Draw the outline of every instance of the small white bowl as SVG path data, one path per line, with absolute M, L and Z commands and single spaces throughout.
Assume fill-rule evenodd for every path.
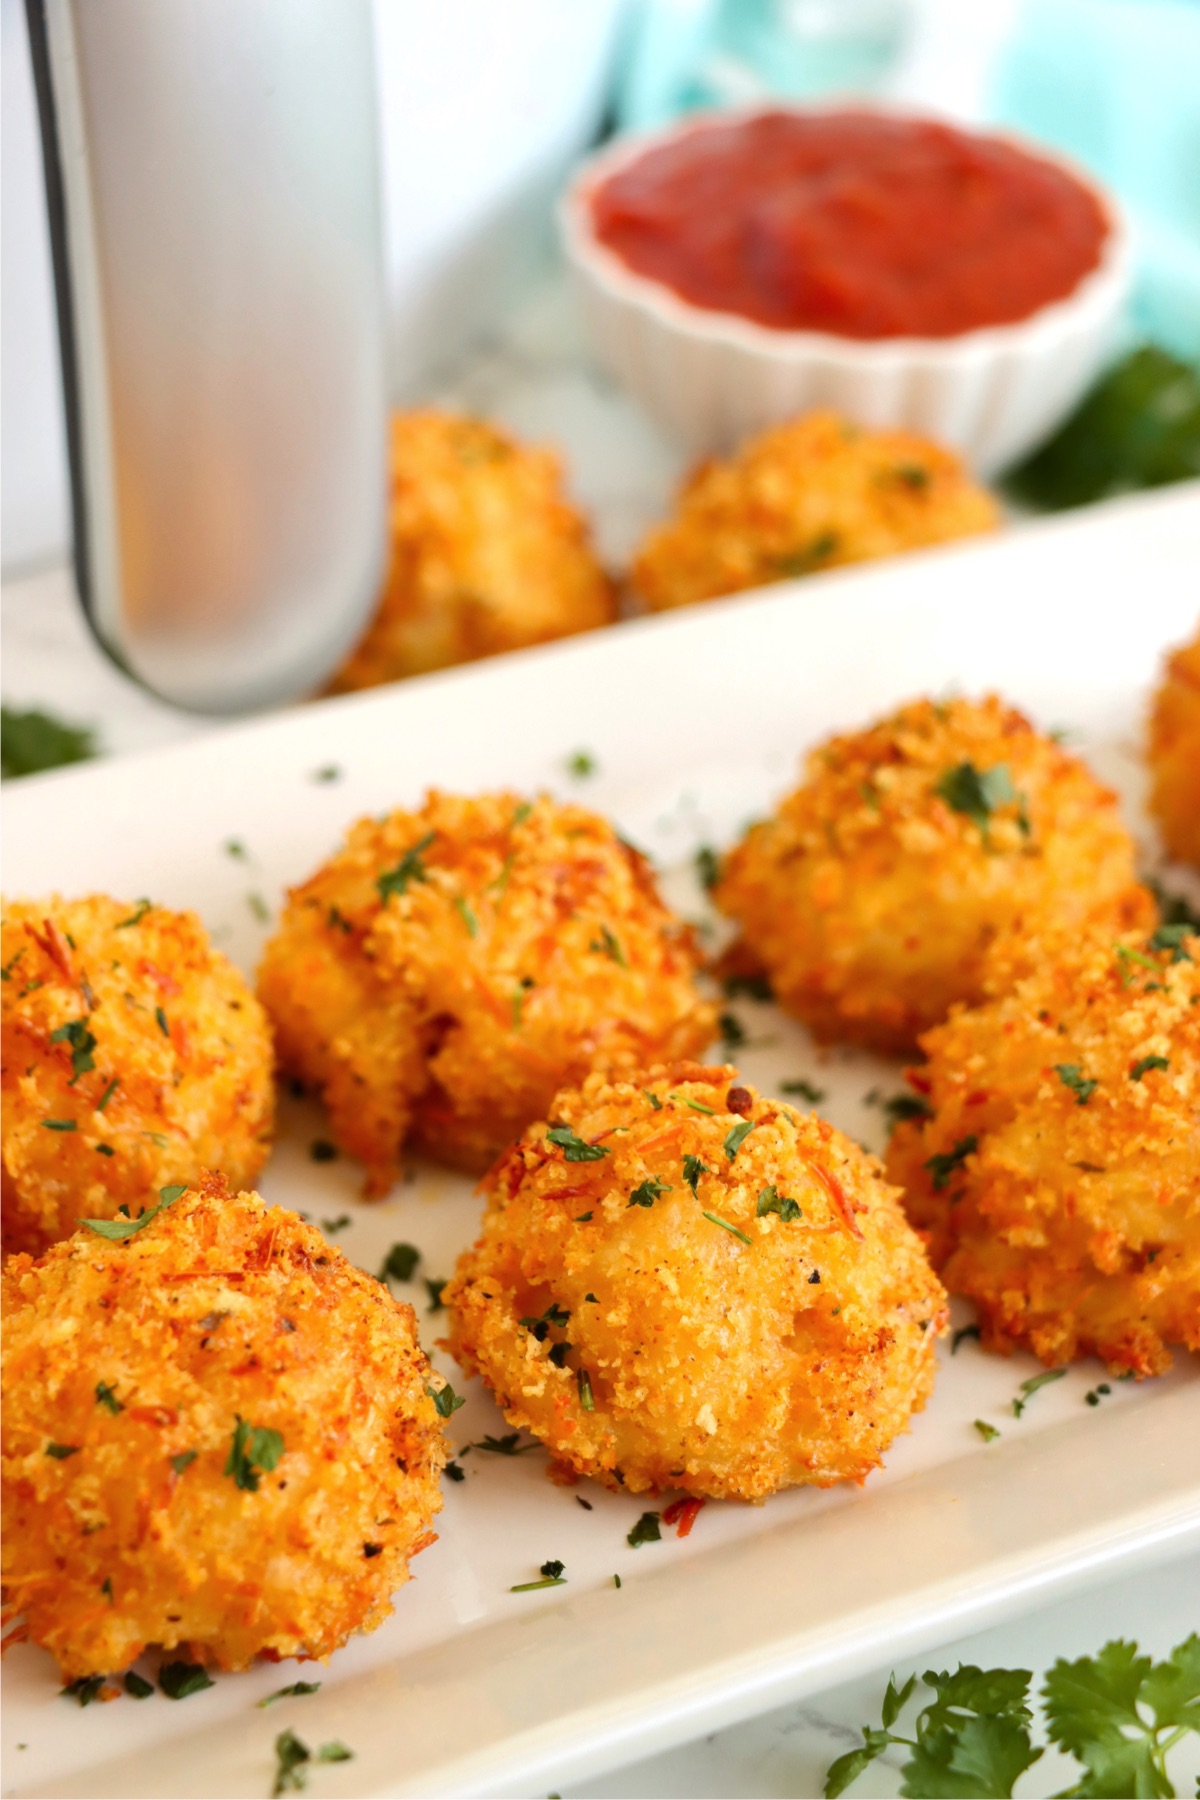
M 735 315 L 695 306 L 658 282 L 633 271 L 595 237 L 589 201 L 597 186 L 652 148 L 686 134 L 766 110 L 756 108 L 690 117 L 664 131 L 624 138 L 581 165 L 559 205 L 560 229 L 590 335 L 602 364 L 693 454 L 721 453 L 757 430 L 818 407 L 831 408 L 868 427 L 910 428 L 955 449 L 981 474 L 990 476 L 1048 437 L 1088 388 L 1111 349 L 1132 276 L 1129 234 L 1112 199 L 1067 160 L 1005 133 L 1007 140 L 1036 158 L 1058 165 L 1095 195 L 1110 225 L 1100 260 L 1071 294 L 1023 320 L 945 338 L 893 338 L 865 341 L 822 332 L 777 330 Z

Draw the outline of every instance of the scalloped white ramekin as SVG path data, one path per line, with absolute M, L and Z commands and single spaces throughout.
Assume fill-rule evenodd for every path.
M 922 433 L 958 451 L 980 473 L 988 476 L 1013 462 L 1052 432 L 1087 389 L 1112 347 L 1131 280 L 1129 234 L 1112 199 L 1079 169 L 1040 146 L 1003 134 L 1026 153 L 1064 169 L 1098 198 L 1110 225 L 1100 262 L 1065 299 L 1049 304 L 1022 321 L 967 332 L 953 338 L 894 338 L 866 341 L 811 331 L 785 331 L 691 304 L 657 281 L 634 272 L 596 238 L 591 226 L 590 195 L 604 180 L 662 142 L 739 117 L 738 112 L 694 116 L 663 131 L 622 138 L 580 166 L 559 207 L 560 228 L 589 332 L 600 361 L 665 428 L 695 455 L 726 451 L 750 433 L 817 407 L 833 409 L 868 427 L 903 427 Z

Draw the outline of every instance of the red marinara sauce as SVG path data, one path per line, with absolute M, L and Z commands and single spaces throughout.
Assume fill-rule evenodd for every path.
M 1098 198 L 1064 170 L 997 138 L 970 134 L 934 121 L 857 112 L 805 113 L 777 111 L 696 128 L 646 152 L 599 184 L 590 198 L 595 236 L 627 266 L 701 308 L 731 313 L 773 328 L 819 330 L 850 338 L 941 337 L 1020 320 L 1070 293 L 1098 263 L 1110 227 Z

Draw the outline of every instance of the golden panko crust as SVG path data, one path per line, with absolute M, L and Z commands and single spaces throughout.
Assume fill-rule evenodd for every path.
M 279 931 L 268 946 L 258 980 L 260 995 L 274 1023 L 282 1066 L 323 1095 L 339 1145 L 366 1165 L 368 1194 L 386 1193 L 398 1173 L 403 1145 L 409 1139 L 437 1159 L 480 1172 L 547 1106 L 556 1089 L 595 1066 L 626 1067 L 703 1050 L 714 1035 L 714 1008 L 695 989 L 699 961 L 693 933 L 662 906 L 648 863 L 597 816 L 579 807 L 505 793 L 465 799 L 433 791 L 421 808 L 355 824 L 343 848 L 290 896 Z
M 677 1063 L 621 1079 L 598 1074 L 556 1096 L 547 1122 L 535 1123 L 489 1174 L 482 1236 L 459 1262 L 445 1296 L 453 1320 L 450 1347 L 466 1369 L 481 1373 L 511 1424 L 535 1434 L 572 1472 L 629 1492 L 679 1488 L 692 1495 L 760 1501 L 783 1487 L 863 1479 L 929 1396 L 935 1369 L 934 1341 L 947 1322 L 946 1297 L 878 1164 L 826 1122 L 754 1094 L 731 1067 Z
M 138 1206 L 160 1186 L 193 1180 L 203 1167 L 220 1167 L 235 1186 L 254 1183 L 269 1153 L 274 1115 L 273 1052 L 265 1016 L 242 976 L 210 942 L 196 915 L 95 894 L 85 899 L 5 902 L 2 931 L 3 1232 L 5 1249 L 40 1250 L 71 1232 L 82 1217 L 113 1217 L 121 1205 Z
M 1153 899 L 1135 883 L 1135 848 L 1120 818 L 1116 796 L 1080 762 L 993 694 L 980 702 L 917 700 L 862 732 L 830 738 L 808 756 L 804 780 L 768 820 L 752 827 L 724 864 L 713 898 L 741 929 L 732 960 L 767 971 L 780 1004 L 806 1022 L 821 1041 L 849 1040 L 886 1050 L 906 1050 L 957 1001 L 981 998 L 984 959 L 995 938 L 1015 928 L 1034 933 L 1057 921 L 1068 927 L 1094 916 L 1132 927 L 1154 918 Z
M 1200 630 L 1195 638 L 1175 651 L 1168 661 L 1163 679 L 1155 697 L 1150 722 L 1148 753 L 1153 778 L 1148 804 L 1158 822 L 1165 847 L 1172 858 L 1200 867 Z
M 841 565 L 877 558 L 995 529 L 1000 515 L 994 499 L 969 479 L 959 458 L 941 446 L 907 431 L 865 431 L 828 412 L 816 412 L 752 437 L 728 460 L 703 462 L 683 485 L 674 517 L 653 529 L 640 547 L 631 572 L 631 585 L 650 610 L 658 611 Z
M 1093 1353 L 1115 1370 L 1154 1375 L 1169 1366 L 1171 1342 L 1200 1350 L 1200 939 L 1179 926 L 1141 934 L 1063 934 L 1022 944 L 1019 956 L 997 957 L 992 998 L 976 1008 L 959 1008 L 921 1040 L 928 1060 L 908 1076 L 932 1115 L 897 1125 L 887 1157 L 888 1175 L 903 1186 L 910 1219 L 927 1234 L 932 1256 L 950 1289 L 976 1302 L 986 1347 L 1006 1353 L 1021 1344 L 1054 1366 Z
M 549 450 L 525 447 L 486 422 L 428 410 L 394 415 L 391 436 L 391 563 L 376 613 L 365 634 L 332 681 L 334 692 L 359 689 L 585 631 L 610 622 L 615 610 L 613 586 L 595 558 L 584 517 L 563 497 L 559 461 Z
M 17 1254 L 3 1270 L 3 1577 L 8 1601 L 24 1612 L 30 1636 L 55 1656 L 66 1679 L 122 1670 L 150 1644 L 225 1669 L 242 1668 L 257 1656 L 325 1658 L 353 1632 L 374 1630 L 392 1611 L 390 1596 L 407 1578 L 409 1559 L 432 1541 L 445 1451 L 414 1314 L 298 1218 L 210 1177 L 176 1200 L 125 1241 L 110 1241 L 84 1228 L 37 1260 Z

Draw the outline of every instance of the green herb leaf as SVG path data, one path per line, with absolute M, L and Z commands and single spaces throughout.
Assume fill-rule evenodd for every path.
M 1099 1084 L 1097 1079 L 1084 1078 L 1081 1066 L 1077 1064 L 1055 1064 L 1054 1068 L 1063 1084 L 1075 1094 L 1077 1106 L 1085 1106 Z
M 956 1141 L 951 1151 L 937 1154 L 926 1160 L 924 1166 L 933 1176 L 932 1185 L 935 1192 L 943 1191 L 954 1174 L 962 1168 L 967 1157 L 977 1151 L 979 1139 L 975 1133 Z
M 1149 938 L 1149 948 L 1154 951 L 1170 950 L 1172 964 L 1192 960 L 1190 953 L 1185 946 L 1185 940 L 1192 935 L 1196 935 L 1197 929 L 1196 925 L 1183 922 L 1161 924 Z
M 638 1547 L 646 1543 L 661 1541 L 660 1516 L 658 1512 L 648 1511 L 643 1513 L 627 1535 L 627 1542 L 630 1547 Z
M 562 1577 L 544 1577 L 537 1580 L 530 1581 L 512 1586 L 509 1591 L 515 1593 L 544 1589 L 567 1584 Z
M 140 1700 L 151 1696 L 154 1692 L 153 1684 L 135 1671 L 130 1670 L 125 1674 L 123 1684 L 125 1691 L 130 1697 Z
M 709 1173 L 701 1158 L 689 1154 L 684 1156 L 682 1165 L 685 1180 L 695 1196 L 697 1196 L 697 1187 L 699 1179 L 702 1175 Z
M 432 830 L 406 851 L 395 867 L 377 877 L 376 886 L 385 907 L 392 894 L 403 896 L 411 883 L 425 883 L 429 878 L 423 859 L 424 854 L 433 843 L 437 834 Z
M 44 1129 L 60 1132 L 74 1132 L 77 1128 L 77 1122 L 73 1120 L 53 1119 L 46 1119 L 42 1121 Z
M 392 1280 L 402 1283 L 410 1281 L 419 1262 L 421 1253 L 416 1247 L 406 1242 L 392 1244 L 382 1265 L 379 1278 L 383 1280 Z
M 465 1473 L 456 1461 L 451 1460 L 446 1463 L 444 1471 L 447 1477 L 457 1483 L 465 1481 Z
M 927 1119 L 933 1117 L 933 1109 L 923 1097 L 911 1092 L 900 1092 L 883 1102 L 883 1110 L 893 1127 L 902 1122 Z
M 160 1667 L 158 1679 L 160 1690 L 168 1697 L 174 1700 L 181 1700 L 215 1685 L 202 1665 L 175 1660 Z
M 981 1330 L 978 1324 L 970 1324 L 955 1331 L 952 1336 L 951 1345 L 951 1354 L 954 1355 L 962 1342 L 971 1339 L 978 1341 L 981 1339 Z
M 38 709 L 21 711 L 5 706 L 0 709 L 0 775 L 4 779 L 15 779 L 88 760 L 99 754 L 93 729 L 69 725 Z
M 1006 764 L 998 764 L 982 772 L 972 762 L 966 761 L 946 771 L 935 785 L 935 792 L 955 811 L 969 818 L 986 838 L 992 812 L 999 807 L 1019 800 Z
M 286 1698 L 308 1696 L 320 1690 L 321 1682 L 296 1681 L 270 1694 L 257 1702 L 259 1709 L 265 1708 L 277 1701 Z
M 470 937 L 475 938 L 478 934 L 478 921 L 474 912 L 466 900 L 462 895 L 455 895 L 454 904 Z
M 115 1416 L 124 1410 L 124 1406 L 118 1399 L 112 1386 L 102 1381 L 97 1383 L 94 1390 L 96 1402 L 104 1407 Z
M 1153 1070 L 1168 1071 L 1170 1067 L 1169 1058 L 1152 1054 L 1139 1059 L 1130 1068 L 1130 1079 L 1135 1082 L 1141 1082 L 1145 1074 Z
M 465 1397 L 456 1394 L 448 1381 L 439 1390 L 426 1383 L 425 1391 L 433 1401 L 438 1415 L 443 1418 L 449 1418 L 452 1414 L 466 1403 Z
M 862 1731 L 865 1742 L 862 1746 L 836 1759 L 827 1772 L 823 1792 L 828 1800 L 836 1800 L 870 1764 L 882 1754 L 893 1741 L 888 1731 L 882 1731 L 864 1726 Z
M 444 1289 L 449 1285 L 449 1278 L 433 1278 L 423 1277 L 429 1303 L 427 1307 L 427 1314 L 433 1314 L 444 1309 L 443 1294 Z
M 562 1307 L 556 1302 L 552 1302 L 541 1316 L 523 1316 L 519 1322 L 526 1329 L 540 1342 L 545 1340 L 551 1327 L 564 1328 L 571 1317 L 570 1311 Z
M 1062 1378 L 1067 1372 L 1065 1366 L 1042 1371 L 1041 1373 L 1021 1383 L 1018 1396 L 1012 1402 L 1013 1417 L 1021 1418 L 1030 1398 L 1043 1387 Z
M 730 1162 L 735 1158 L 749 1133 L 754 1129 L 754 1120 L 742 1119 L 730 1129 L 724 1141 L 723 1149 Z
M 734 1052 L 744 1046 L 747 1040 L 747 1033 L 735 1014 L 724 1012 L 719 1015 L 718 1025 L 724 1048 Z
M 581 1367 L 577 1372 L 577 1390 L 582 1410 L 592 1413 L 595 1409 L 595 1403 L 589 1373 Z
M 284 1439 L 279 1432 L 271 1428 L 253 1426 L 237 1414 L 228 1457 L 223 1473 L 233 1477 L 236 1486 L 243 1491 L 258 1492 L 260 1483 L 260 1472 L 273 1472 L 284 1452 Z
M 95 1111 L 100 1114 L 105 1110 L 112 1095 L 120 1084 L 120 1077 L 115 1077 L 110 1080 L 96 1106 Z
M 93 1053 L 98 1043 L 84 1017 L 62 1025 L 50 1034 L 50 1043 L 66 1042 L 70 1045 L 72 1056 L 72 1075 L 69 1085 L 73 1085 L 83 1073 L 91 1071 L 95 1066 Z
M 695 865 L 697 877 L 701 885 L 706 891 L 710 891 L 716 886 L 720 876 L 720 862 L 717 852 L 710 846 L 705 845 L 698 848 L 695 854 Z
M 60 1689 L 60 1697 L 74 1698 L 81 1707 L 85 1707 L 98 1699 L 107 1679 L 103 1674 L 78 1678 Z
M 578 750 L 566 759 L 565 766 L 568 774 L 577 779 L 587 779 L 596 773 L 598 765 L 592 754 L 584 750 Z
M 819 1105 L 826 1097 L 826 1091 L 805 1078 L 780 1082 L 780 1091 L 785 1094 L 798 1096 L 805 1099 L 812 1105 Z
M 137 926 L 153 907 L 153 903 L 147 898 L 142 897 L 136 901 L 134 912 L 126 918 L 118 922 L 114 929 L 119 930 Z
M 763 972 L 731 973 L 723 979 L 722 988 L 727 997 L 735 998 L 741 995 L 761 1003 L 770 1003 L 775 997 L 768 977 Z
M 484 1452 L 514 1457 L 540 1448 L 538 1440 L 531 1440 L 521 1443 L 519 1432 L 514 1431 L 499 1437 L 489 1434 L 479 1441 L 472 1444 L 472 1448 Z
M 311 1143 L 309 1152 L 311 1160 L 316 1163 L 325 1163 L 335 1161 L 338 1156 L 337 1146 L 328 1140 L 318 1138 Z
M 546 1141 L 562 1149 L 566 1162 L 579 1163 L 602 1159 L 609 1154 L 608 1148 L 584 1141 L 567 1125 L 551 1126 L 547 1132 Z
M 80 1222 L 97 1235 L 110 1240 L 123 1240 L 131 1237 L 151 1223 L 162 1211 L 187 1191 L 186 1185 L 174 1184 L 160 1189 L 160 1200 L 155 1206 L 143 1210 L 136 1219 L 119 1216 L 109 1220 L 97 1219 L 85 1219 Z
M 311 1759 L 311 1753 L 306 1745 L 292 1730 L 288 1729 L 278 1735 L 275 1741 L 276 1771 L 272 1794 L 274 1800 L 286 1793 L 303 1791 L 305 1784 L 305 1766 Z
M 62 1461 L 78 1453 L 82 1446 L 76 1445 L 66 1445 L 51 1441 L 46 1446 L 44 1454 L 53 1459 Z
M 599 929 L 599 936 L 588 944 L 590 951 L 604 954 L 621 967 L 628 967 L 627 962 L 619 942 L 607 924 L 602 923 Z
M 720 1216 L 705 1210 L 701 1215 L 710 1222 L 720 1227 L 737 1238 L 745 1245 L 752 1246 L 752 1239 L 738 1228 Z
M 323 1763 L 340 1762 L 354 1759 L 354 1752 L 338 1740 L 332 1740 L 320 1746 L 316 1754 L 316 1760 Z
M 197 1458 L 198 1452 L 192 1448 L 171 1456 L 169 1460 L 173 1469 L 177 1475 L 182 1475 L 186 1470 Z
M 1001 1434 L 998 1428 L 983 1419 L 977 1419 L 972 1422 L 976 1431 L 985 1442 L 991 1442 L 998 1438 Z
M 672 1191 L 671 1185 L 650 1176 L 631 1192 L 628 1202 L 628 1207 L 652 1207 L 656 1199 L 666 1192 Z
M 756 1216 L 762 1217 L 770 1213 L 776 1213 L 784 1223 L 793 1222 L 802 1216 L 800 1205 L 793 1199 L 779 1195 L 774 1183 L 763 1188 L 759 1193 L 756 1206 Z

